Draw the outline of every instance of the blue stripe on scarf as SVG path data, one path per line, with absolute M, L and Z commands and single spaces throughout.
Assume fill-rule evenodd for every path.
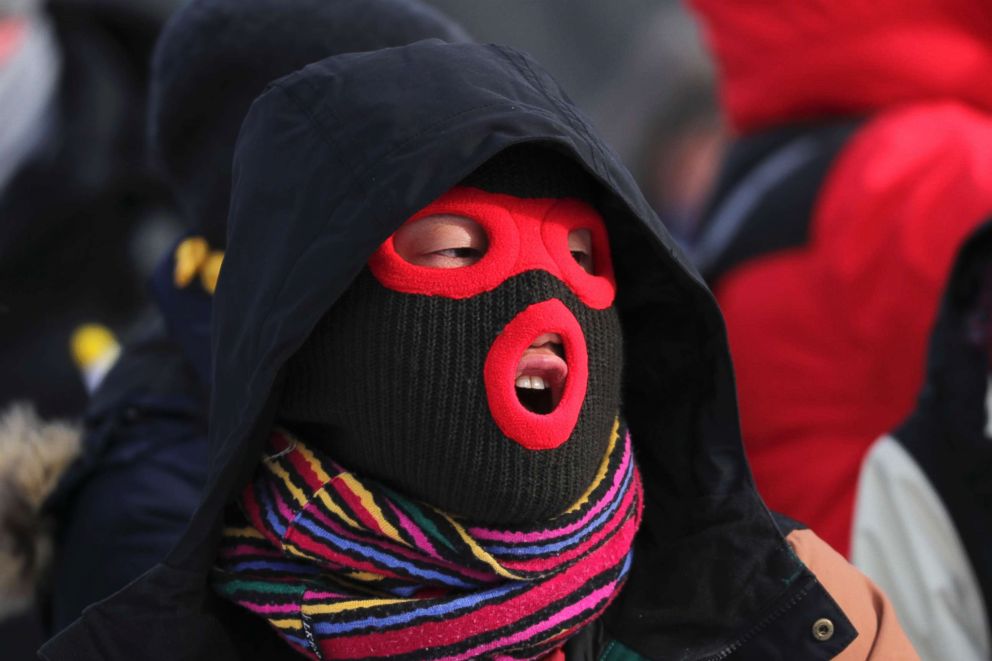
M 320 568 L 316 565 L 312 565 L 301 562 L 283 561 L 271 561 L 256 560 L 252 561 L 240 562 L 233 564 L 230 571 L 257 570 L 267 570 L 288 572 L 293 574 L 314 575 L 320 573 Z
M 314 626 L 315 632 L 322 635 L 343 633 L 357 629 L 373 626 L 388 627 L 395 624 L 402 624 L 423 616 L 442 616 L 465 607 L 471 607 L 488 600 L 501 597 L 513 591 L 521 591 L 530 586 L 523 584 L 509 584 L 464 597 L 440 603 L 433 606 L 418 609 L 390 617 L 370 617 L 355 621 L 342 623 L 336 622 L 317 622 Z
M 569 537 L 558 542 L 537 546 L 486 546 L 486 550 L 493 554 L 517 556 L 521 555 L 536 555 L 560 550 L 568 547 L 587 537 L 590 531 L 596 529 L 609 517 L 614 513 L 621 503 L 621 499 L 615 499 L 609 506 L 588 524 Z M 628 489 L 633 473 L 633 461 L 628 466 L 621 488 L 621 492 Z
M 477 587 L 475 583 L 469 582 L 434 571 L 422 569 L 411 563 L 378 551 L 372 547 L 355 543 L 326 530 L 305 517 L 301 517 L 297 520 L 297 524 L 328 543 L 337 549 L 356 552 L 372 560 L 392 569 L 401 569 L 421 578 L 438 581 L 448 585 L 467 589 Z

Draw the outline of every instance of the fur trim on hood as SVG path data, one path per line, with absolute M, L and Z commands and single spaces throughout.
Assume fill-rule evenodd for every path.
M 47 569 L 52 553 L 53 540 L 50 526 L 41 513 L 43 505 L 58 483 L 61 476 L 79 453 L 81 433 L 79 426 L 60 421 L 48 422 L 41 419 L 29 404 L 14 404 L 0 415 L 0 619 L 22 612 L 32 604 L 37 586 Z

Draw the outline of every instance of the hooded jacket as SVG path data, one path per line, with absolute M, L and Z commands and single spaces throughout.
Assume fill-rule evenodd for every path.
M 803 521 L 843 554 L 848 553 L 857 474 L 869 445 L 908 416 L 923 380 L 926 341 L 954 255 L 966 237 L 992 210 L 992 98 L 984 81 L 992 71 L 992 20 L 982 3 L 969 0 L 886 0 L 868 3 L 692 0 L 718 61 L 722 102 L 737 135 L 692 252 L 724 311 L 738 379 L 744 441 L 760 492 L 772 508 Z
M 956 260 L 929 345 L 927 377 L 914 412 L 904 423 L 873 445 L 860 473 L 852 540 L 852 561 L 887 590 L 907 632 L 924 659 L 982 660 L 992 657 L 992 620 L 988 607 L 992 600 L 992 417 L 989 397 L 992 348 L 988 315 L 992 299 L 992 223 L 985 222 L 967 242 Z
M 606 614 L 566 646 L 566 658 L 773 659 L 865 658 L 884 651 L 914 658 L 883 598 L 809 532 L 798 532 L 770 515 L 753 488 L 738 434 L 733 380 L 721 317 L 711 294 L 649 208 L 628 173 L 552 79 L 525 56 L 507 48 L 432 42 L 323 60 L 277 82 L 255 102 L 243 126 L 237 149 L 226 258 L 214 301 L 212 329 L 213 379 L 207 489 L 187 530 L 165 561 L 112 597 L 87 609 L 79 621 L 47 644 L 40 653 L 46 659 L 212 659 L 293 658 L 262 622 L 215 597 L 207 583 L 227 502 L 250 477 L 269 434 L 280 397 L 282 367 L 362 269 L 371 253 L 406 219 L 505 148 L 524 142 L 539 142 L 576 160 L 602 187 L 601 208 L 610 231 L 626 351 L 623 402 L 643 477 L 646 505 L 628 583 Z M 829 591 L 800 557 L 821 566 Z

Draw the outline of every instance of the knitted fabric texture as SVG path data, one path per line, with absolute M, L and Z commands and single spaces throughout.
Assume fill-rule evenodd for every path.
M 270 442 L 272 457 L 263 461 L 239 500 L 239 522 L 226 528 L 213 579 L 217 592 L 264 618 L 292 647 L 311 659 L 411 658 L 422 659 L 536 659 L 561 646 L 572 635 L 600 615 L 621 589 L 631 562 L 633 538 L 640 521 L 642 493 L 627 431 L 617 420 L 593 481 L 566 512 L 539 524 L 507 529 L 472 525 L 426 505 L 410 500 L 374 481 L 347 471 L 318 450 L 278 431 Z
M 507 194 L 522 198 L 574 198 L 594 204 L 598 186 L 591 177 L 574 160 L 540 144 L 529 143 L 512 147 L 494 156 L 462 181 L 459 185 L 477 188 L 490 192 Z
M 528 266 L 531 270 L 509 276 L 495 287 L 458 301 L 446 296 L 403 293 L 383 283 L 375 271 L 364 270 L 341 299 L 337 301 L 286 366 L 280 420 L 347 465 L 390 486 L 454 514 L 497 525 L 544 520 L 563 510 L 580 495 L 597 468 L 621 397 L 622 337 L 618 316 L 611 304 L 601 310 L 586 303 L 573 286 L 540 267 Z M 587 388 L 570 434 L 537 450 L 520 447 L 493 418 L 484 377 L 488 353 L 505 330 L 527 307 L 557 299 L 577 321 L 585 344 Z M 591 177 L 568 159 L 546 147 L 526 145 L 508 149 L 488 161 L 452 191 L 489 191 L 492 205 L 524 200 L 590 200 L 597 189 Z M 608 259 L 609 250 L 604 230 L 600 253 Z M 499 237 L 490 234 L 490 251 L 498 251 Z M 565 356 L 575 377 L 577 356 Z
M 516 523 L 544 520 L 564 510 L 583 492 L 600 462 L 619 403 L 622 360 L 621 330 L 615 309 L 595 310 L 583 304 L 564 282 L 543 271 L 531 271 L 512 277 L 494 290 L 462 300 L 399 293 L 386 288 L 365 269 L 315 329 L 305 344 L 288 363 L 280 415 L 283 423 L 344 464 L 391 487 L 457 515 L 491 523 Z M 589 377 L 586 396 L 570 439 L 556 449 L 532 451 L 505 437 L 490 413 L 483 373 L 489 349 L 505 327 L 529 305 L 558 298 L 577 319 L 586 339 Z

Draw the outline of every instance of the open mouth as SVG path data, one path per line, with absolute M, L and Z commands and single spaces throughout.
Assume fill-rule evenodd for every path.
M 558 299 L 550 299 L 529 306 L 510 320 L 494 340 L 485 361 L 483 374 L 490 413 L 502 432 L 511 440 L 530 450 L 549 450 L 559 447 L 567 441 L 575 427 L 586 395 L 588 380 L 588 357 L 584 334 L 574 314 Z
M 537 338 L 524 352 L 517 366 L 515 382 L 515 392 L 522 406 L 533 413 L 548 414 L 553 411 L 561 400 L 567 376 L 568 370 L 562 338 L 556 333 L 544 333 Z

